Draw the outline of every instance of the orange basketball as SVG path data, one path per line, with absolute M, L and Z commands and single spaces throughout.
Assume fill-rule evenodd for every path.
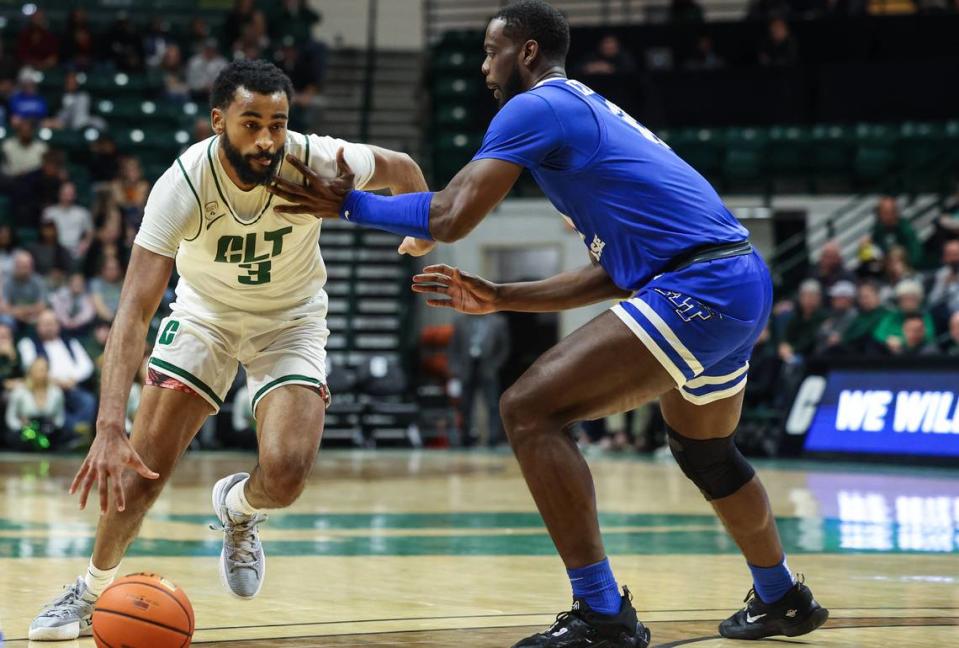
M 170 581 L 156 574 L 136 573 L 119 579 L 104 591 L 97 602 L 92 617 L 94 638 L 97 648 L 185 648 L 190 645 L 195 626 L 194 612 L 186 593 Z

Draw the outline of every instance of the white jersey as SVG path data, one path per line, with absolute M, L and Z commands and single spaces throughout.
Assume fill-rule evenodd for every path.
M 322 220 L 308 214 L 276 214 L 274 207 L 290 203 L 267 192 L 263 185 L 246 192 L 238 188 L 227 175 L 218 156 L 218 136 L 196 143 L 183 153 L 153 186 L 135 243 L 157 254 L 175 258 L 179 276 L 175 309 L 181 307 L 200 315 L 223 317 L 237 312 L 263 314 L 300 308 L 325 317 L 328 299 L 323 287 L 328 275 L 318 247 Z M 344 147 L 346 159 L 355 174 L 355 185 L 361 189 L 374 174 L 374 155 L 369 147 L 329 137 L 307 136 L 291 131 L 287 135 L 285 153 L 292 153 L 324 177 L 336 176 L 336 150 Z M 295 183 L 303 182 L 301 174 L 284 159 L 278 169 L 278 176 Z

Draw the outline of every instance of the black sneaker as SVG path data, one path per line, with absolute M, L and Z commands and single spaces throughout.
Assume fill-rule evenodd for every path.
M 647 648 L 650 641 L 650 631 L 638 620 L 629 589 L 624 587 L 620 612 L 614 616 L 603 615 L 593 611 L 586 602 L 580 599 L 574 599 L 572 610 L 558 614 L 556 620 L 545 632 L 528 637 L 515 644 L 514 648 Z
M 820 606 L 814 598 L 811 591 L 804 583 L 802 575 L 796 583 L 781 600 L 766 605 L 757 595 L 754 588 L 749 591 L 745 600 L 746 606 L 721 623 L 719 627 L 720 634 L 725 638 L 752 640 L 776 635 L 795 636 L 803 635 L 813 631 L 825 623 L 829 615 L 828 610 Z

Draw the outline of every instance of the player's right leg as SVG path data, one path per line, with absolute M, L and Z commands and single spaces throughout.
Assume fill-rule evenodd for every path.
M 126 503 L 125 510 L 121 512 L 111 509 L 99 519 L 93 555 L 85 576 L 79 578 L 57 598 L 43 608 L 30 626 L 29 639 L 36 641 L 69 640 L 91 633 L 91 617 L 96 598 L 110 583 L 127 548 L 137 534 L 145 515 L 159 495 L 175 466 L 212 409 L 208 402 L 194 393 L 148 386 L 144 390 L 131 437 L 133 447 L 145 463 L 161 475 L 157 480 L 148 480 L 129 470 L 124 474 L 123 481 Z

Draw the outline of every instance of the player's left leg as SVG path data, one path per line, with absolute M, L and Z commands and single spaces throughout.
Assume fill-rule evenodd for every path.
M 259 447 L 257 464 L 250 474 L 238 473 L 222 478 L 213 488 L 213 505 L 225 534 L 220 563 L 221 578 L 228 591 L 240 598 L 253 598 L 259 593 L 264 582 L 266 561 L 257 526 L 266 520 L 268 510 L 287 508 L 300 496 L 311 472 L 320 444 L 324 421 L 326 402 L 318 387 L 294 384 L 280 387 L 263 396 L 256 408 L 257 434 Z
M 736 447 L 733 438 L 740 419 L 744 391 L 709 403 L 696 404 L 683 397 L 678 389 L 661 396 L 660 402 L 669 435 L 670 448 L 684 472 L 701 490 L 743 553 L 754 579 L 754 587 L 745 607 L 720 624 L 720 633 L 725 637 L 739 639 L 756 639 L 776 635 L 796 636 L 808 633 L 822 625 L 828 618 L 828 611 L 817 603 L 804 583 L 796 581 L 789 570 L 768 497 L 760 479 Z
M 213 490 L 213 507 L 224 530 L 224 545 L 220 562 L 221 577 L 228 590 L 239 598 L 252 598 L 258 594 L 264 582 L 265 558 L 257 527 L 264 521 L 269 510 L 288 507 L 300 496 L 311 472 L 321 440 L 325 416 L 330 397 L 325 382 L 325 343 L 328 333 L 324 318 L 291 316 L 279 322 L 253 319 L 249 326 L 255 333 L 246 337 L 239 356 L 246 370 L 253 414 L 257 422 L 258 462 L 251 474 L 241 473 L 230 475 L 218 481 Z

